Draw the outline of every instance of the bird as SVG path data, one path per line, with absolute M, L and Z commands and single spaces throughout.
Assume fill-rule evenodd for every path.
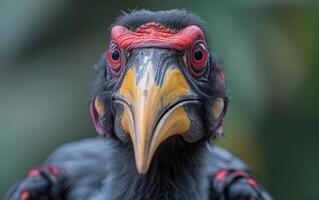
M 223 135 L 223 125 L 229 102 L 225 80 L 223 65 L 209 44 L 205 23 L 200 17 L 184 9 L 177 9 L 153 11 L 142 9 L 122 13 L 111 27 L 109 33 L 110 39 L 105 51 L 95 65 L 96 74 L 93 80 L 89 108 L 98 136 L 63 145 L 55 150 L 40 166 L 30 170 L 25 177 L 15 183 L 6 194 L 5 199 L 10 200 L 58 199 L 75 200 L 191 200 L 217 200 L 240 199 L 255 200 L 259 199 L 268 200 L 272 198 L 252 171 L 241 159 L 228 151 L 214 144 L 216 139 Z

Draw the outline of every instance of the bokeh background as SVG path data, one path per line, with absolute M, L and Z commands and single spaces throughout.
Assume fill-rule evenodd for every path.
M 319 110 L 319 5 L 318 1 L 302 0 L 254 0 L 195 1 L 179 0 L 145 1 L 141 0 L 123 1 L 102 1 L 66 0 L 45 1 L 2 0 L 0 4 L 0 198 L 16 180 L 24 176 L 28 169 L 38 166 L 58 145 L 97 135 L 90 119 L 88 105 L 89 87 L 93 74 L 93 65 L 107 45 L 108 27 L 121 10 L 140 8 L 153 9 L 185 8 L 201 16 L 206 21 L 214 50 L 224 62 L 231 104 L 227 117 L 224 138 L 216 142 L 239 155 L 258 173 L 266 187 L 276 199 L 319 199 L 319 162 L 318 158 L 319 150 L 318 116 Z

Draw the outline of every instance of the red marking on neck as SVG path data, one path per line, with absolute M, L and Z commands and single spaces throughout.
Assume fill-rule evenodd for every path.
M 25 191 L 21 193 L 20 200 L 29 200 L 30 198 L 30 193 L 26 191 Z
M 227 174 L 228 176 L 229 172 L 228 170 L 222 170 L 218 172 L 215 178 L 217 181 L 222 181 L 226 176 Z
M 252 178 L 249 178 L 248 181 L 249 184 L 254 187 L 257 187 L 257 181 Z
M 222 71 L 220 74 L 220 78 L 223 83 L 225 80 L 224 73 Z
M 32 177 L 33 176 L 39 176 L 40 175 L 40 171 L 36 169 L 32 169 L 34 170 L 30 170 L 28 174 L 28 176 Z
M 189 47 L 197 40 L 204 40 L 204 35 L 201 29 L 195 25 L 191 25 L 179 31 L 173 30 L 165 27 L 157 23 L 152 22 L 141 26 L 135 32 L 130 30 L 125 27 L 121 26 L 114 26 L 111 31 L 112 39 L 122 48 L 130 50 L 131 49 L 143 47 L 153 47 L 170 48 L 178 50 L 183 50 Z

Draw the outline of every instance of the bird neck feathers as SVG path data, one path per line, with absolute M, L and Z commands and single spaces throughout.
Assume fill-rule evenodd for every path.
M 149 170 L 146 175 L 138 174 L 135 167 L 133 150 L 130 145 L 118 144 L 117 153 L 119 155 L 113 155 L 114 163 L 112 167 L 112 171 L 105 181 L 106 182 L 105 195 L 110 199 L 160 199 L 200 199 L 205 192 L 201 191 L 204 178 L 202 171 L 206 149 L 205 141 L 204 140 L 191 144 L 184 141 L 179 135 L 170 139 L 163 143 L 160 147 L 155 155 Z

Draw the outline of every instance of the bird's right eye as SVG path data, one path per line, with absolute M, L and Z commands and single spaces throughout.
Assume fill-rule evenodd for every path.
M 113 43 L 108 50 L 107 54 L 107 58 L 111 71 L 115 76 L 119 76 L 122 68 L 121 66 L 122 64 L 122 53 L 120 48 L 114 43 Z

